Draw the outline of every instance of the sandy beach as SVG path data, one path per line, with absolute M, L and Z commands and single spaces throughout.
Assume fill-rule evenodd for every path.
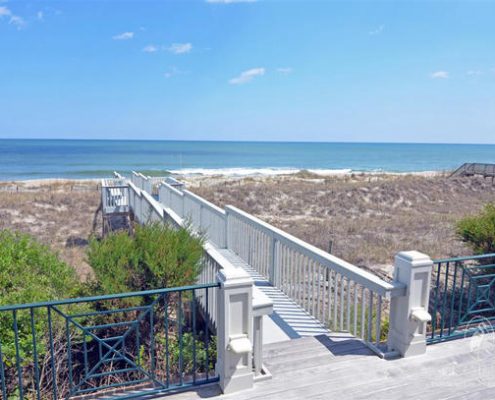
M 443 172 L 433 172 L 410 174 L 342 173 L 322 176 L 305 171 L 289 175 L 237 177 L 233 176 L 192 176 L 182 177 L 192 191 L 221 206 L 229 204 L 236 206 L 328 252 L 331 241 L 332 253 L 359 266 L 376 272 L 383 276 L 390 276 L 394 253 L 399 251 L 415 249 L 435 257 L 442 257 L 471 254 L 470 249 L 455 236 L 454 228 L 456 220 L 476 212 L 486 203 L 495 201 L 495 187 L 490 181 L 479 178 L 450 178 Z M 29 233 L 59 252 L 64 260 L 73 266 L 84 280 L 90 275 L 91 271 L 85 260 L 85 250 L 89 236 L 101 234 L 101 219 L 98 213 L 100 198 L 97 188 L 98 180 L 55 180 L 51 179 L 0 183 L 0 229 L 8 228 Z

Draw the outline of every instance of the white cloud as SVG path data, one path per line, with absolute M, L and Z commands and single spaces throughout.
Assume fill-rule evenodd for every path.
M 43 21 L 44 19 L 44 13 L 42 11 L 38 11 L 36 15 L 36 16 L 39 21 Z
M 381 34 L 384 31 L 385 27 L 384 25 L 380 25 L 379 27 L 367 33 L 372 36 Z
M 9 8 L 8 8 L 4 6 L 0 6 L 0 18 L 2 18 L 6 16 L 11 16 L 12 14 Z
M 289 74 L 293 72 L 293 69 L 290 67 L 280 67 L 276 69 L 276 71 L 282 74 L 288 75 Z
M 8 7 L 4 6 L 0 6 L 0 19 L 2 19 L 5 17 L 9 18 L 8 19 L 8 23 L 12 25 L 17 27 L 17 29 L 22 29 L 26 24 L 25 20 L 21 17 L 12 13 L 12 12 Z
M 483 74 L 484 73 L 480 70 L 469 70 L 465 73 L 469 76 L 479 76 Z
M 134 32 L 123 32 L 123 33 L 116 35 L 113 36 L 113 39 L 116 40 L 128 40 L 133 38 L 134 36 Z
M 258 0 L 206 0 L 207 3 L 225 4 L 240 3 L 253 3 L 257 1 Z
M 143 48 L 143 52 L 149 53 L 153 53 L 158 51 L 160 49 L 157 46 L 153 45 L 148 45 Z
M 449 74 L 447 71 L 439 70 L 441 71 L 436 71 L 431 74 L 430 77 L 433 79 L 447 79 L 449 78 Z
M 252 68 L 254 69 L 250 69 L 243 72 L 238 76 L 229 80 L 229 83 L 237 85 L 238 84 L 243 84 L 249 82 L 255 78 L 255 77 L 264 75 L 265 73 L 265 68 Z
M 16 26 L 18 29 L 22 29 L 26 24 L 25 20 L 21 17 L 16 15 L 13 15 L 10 17 L 9 24 Z
M 188 53 L 192 50 L 192 46 L 193 47 L 191 43 L 175 43 L 166 49 L 169 51 L 175 54 L 183 54 Z

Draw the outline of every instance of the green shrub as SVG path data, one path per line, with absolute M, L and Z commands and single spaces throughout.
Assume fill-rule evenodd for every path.
M 0 305 L 31 303 L 78 296 L 81 292 L 81 286 L 73 269 L 62 261 L 47 247 L 37 242 L 28 235 L 0 229 Z M 12 312 L 0 312 L 0 339 L 7 366 L 15 359 L 15 349 Z M 22 358 L 26 363 L 30 361 L 32 352 L 32 338 L 29 312 L 27 310 L 17 312 L 20 351 Z M 35 315 L 35 331 L 40 338 L 47 332 L 45 310 L 36 310 Z M 42 346 L 38 351 L 43 352 Z
M 155 223 L 136 227 L 135 236 L 129 236 L 126 232 L 113 233 L 101 240 L 91 239 L 88 251 L 88 260 L 95 273 L 97 285 L 102 292 L 106 294 L 122 292 L 148 290 L 187 285 L 195 283 L 200 270 L 200 261 L 203 253 L 202 239 L 193 237 L 187 228 L 177 229 L 161 223 Z
M 131 291 L 137 286 L 141 286 L 135 281 L 136 277 L 135 272 L 139 265 L 139 256 L 137 252 L 134 239 L 128 235 L 128 233 L 123 231 L 119 231 L 105 237 L 102 241 L 94 238 L 90 240 L 87 254 L 89 263 L 93 269 L 97 282 L 97 286 L 107 294 L 111 294 Z
M 477 215 L 464 218 L 457 223 L 456 231 L 460 238 L 465 242 L 473 249 L 475 253 L 480 254 L 495 253 L 495 204 L 487 204 L 481 212 Z
M 191 374 L 194 370 L 194 358 L 196 358 L 196 364 L 197 372 L 205 372 L 208 368 L 208 371 L 214 369 L 217 355 L 216 342 L 216 336 L 211 337 L 208 348 L 208 351 L 203 340 L 195 339 L 192 333 L 184 333 L 182 339 L 182 370 Z M 170 339 L 169 346 L 170 358 L 169 363 L 175 368 L 179 368 L 179 360 L 181 352 L 181 346 L 177 337 L 173 337 Z M 159 338 L 159 339 L 164 346 L 163 338 Z M 199 338 L 205 334 L 200 332 Z M 208 360 L 208 366 L 206 363 Z

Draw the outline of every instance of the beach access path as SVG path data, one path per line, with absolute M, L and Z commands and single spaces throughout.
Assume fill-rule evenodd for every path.
M 267 279 L 260 274 L 249 265 L 231 251 L 226 249 L 216 249 L 235 266 L 245 269 L 251 276 L 257 289 L 259 290 L 273 302 L 273 313 L 263 317 L 263 343 L 268 344 L 273 343 L 310 336 L 330 334 L 330 331 L 319 321 L 294 302 L 293 300 L 280 290 L 270 284 Z

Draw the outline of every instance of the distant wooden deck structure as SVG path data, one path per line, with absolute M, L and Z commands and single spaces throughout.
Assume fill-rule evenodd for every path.
M 107 179 L 103 180 L 101 185 L 102 197 L 102 202 L 101 207 L 103 223 L 102 228 L 103 228 L 102 235 L 105 236 L 111 232 L 119 230 L 125 230 L 131 233 L 132 229 L 132 224 L 131 211 L 129 205 L 129 187 L 119 175 L 114 179 Z
M 492 182 L 495 178 L 495 163 L 465 163 L 462 165 L 451 174 L 451 177 L 460 176 L 483 176 L 483 178 L 492 178 Z

